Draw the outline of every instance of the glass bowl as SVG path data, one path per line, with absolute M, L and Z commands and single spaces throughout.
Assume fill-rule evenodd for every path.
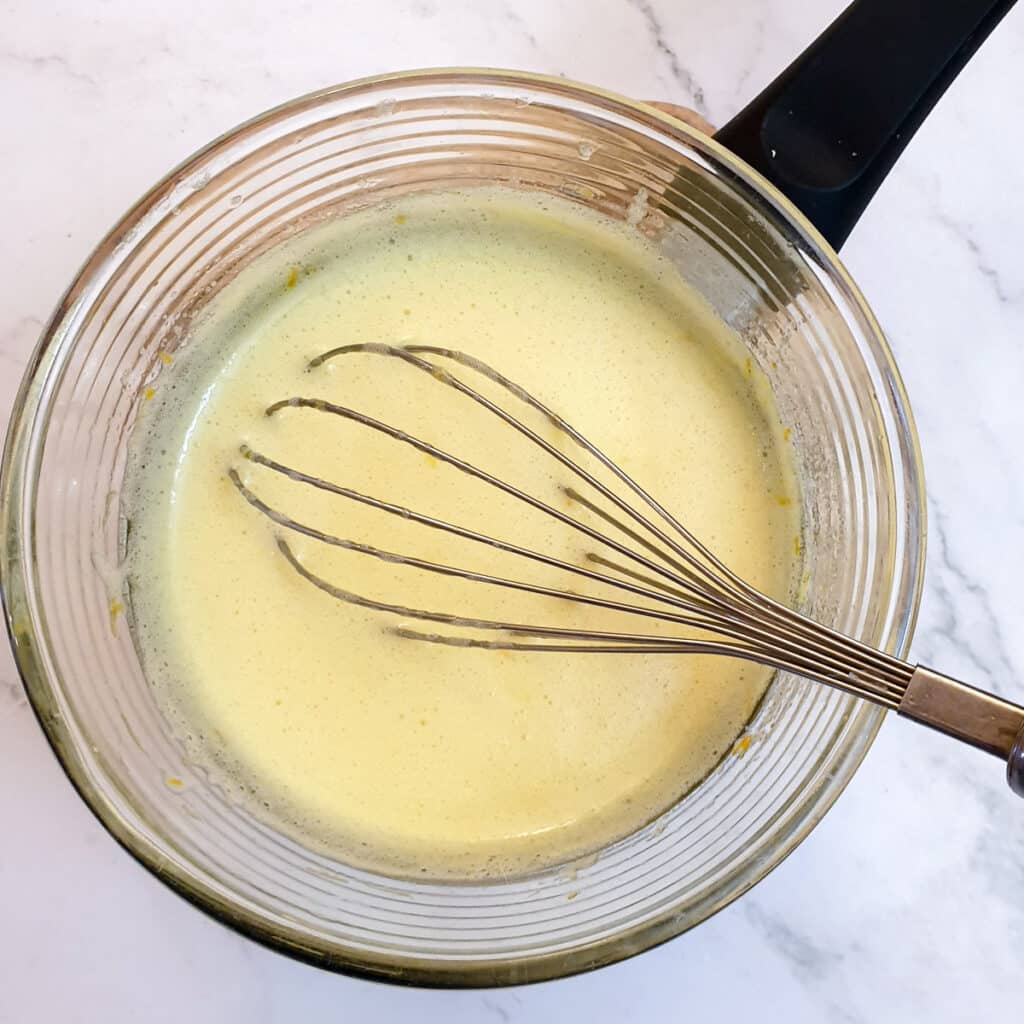
M 311 850 L 260 821 L 189 759 L 158 709 L 116 602 L 126 528 L 119 504 L 127 441 L 142 397 L 161 372 L 161 351 L 187 358 L 190 320 L 253 257 L 317 222 L 414 191 L 487 184 L 552 193 L 630 221 L 653 238 L 742 338 L 768 379 L 792 436 L 803 501 L 804 610 L 826 624 L 890 651 L 904 653 L 915 621 L 923 568 L 924 510 L 920 457 L 905 393 L 881 330 L 836 256 L 792 206 L 746 166 L 709 139 L 649 107 L 564 80 L 500 71 L 444 70 L 400 74 L 345 85 L 295 100 L 237 128 L 192 157 L 141 199 L 98 247 L 57 307 L 27 370 L 8 435 L 2 473 L 2 578 L 9 631 L 20 670 L 38 718 L 73 784 L 111 834 L 156 876 L 205 910 L 257 940 L 322 966 L 416 985 L 488 985 L 533 981 L 589 969 L 636 953 L 696 925 L 758 881 L 797 845 L 839 795 L 875 737 L 884 712 L 818 684 L 777 675 L 739 744 L 702 783 L 649 825 L 581 862 L 515 879 L 470 883 L 419 882 L 379 876 Z

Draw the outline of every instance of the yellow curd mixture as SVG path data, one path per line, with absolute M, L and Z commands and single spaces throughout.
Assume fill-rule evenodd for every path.
M 441 345 L 469 352 L 523 385 L 614 458 L 733 569 L 774 597 L 788 599 L 795 573 L 799 513 L 789 456 L 766 384 L 738 341 L 650 243 L 631 228 L 557 201 L 491 190 L 415 197 L 320 225 L 256 261 L 216 297 L 144 404 L 133 441 L 125 500 L 131 522 L 127 570 L 134 638 L 160 703 L 196 759 L 247 800 L 254 812 L 318 849 L 390 873 L 462 878 L 520 873 L 583 855 L 642 826 L 696 784 L 731 747 L 763 693 L 770 673 L 758 666 L 709 656 L 564 654 L 456 649 L 398 637 L 394 626 L 447 629 L 346 604 L 301 577 L 277 548 L 281 536 L 309 572 L 335 586 L 390 603 L 507 621 L 669 634 L 670 625 L 426 573 L 334 547 L 273 524 L 245 501 L 227 475 L 232 467 L 262 501 L 304 525 L 386 549 L 508 577 L 629 601 L 629 595 L 426 528 L 288 479 L 241 457 L 239 444 L 307 473 L 584 566 L 596 543 L 409 446 L 322 411 L 290 408 L 266 417 L 270 403 L 295 396 L 325 399 L 372 415 L 448 450 L 605 530 L 562 489 L 575 482 L 549 456 L 426 373 L 375 353 L 347 354 L 309 371 L 310 358 L 341 345 L 362 342 Z M 552 426 L 506 396 L 501 402 L 573 458 L 582 452 Z M 471 371 L 445 365 L 491 397 L 501 392 Z

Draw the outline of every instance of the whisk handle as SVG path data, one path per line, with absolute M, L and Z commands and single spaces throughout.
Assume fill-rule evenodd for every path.
M 1024 708 L 1011 702 L 920 665 L 915 669 L 898 709 L 900 715 L 937 730 L 1006 760 L 1008 784 L 1017 795 L 1024 797 Z

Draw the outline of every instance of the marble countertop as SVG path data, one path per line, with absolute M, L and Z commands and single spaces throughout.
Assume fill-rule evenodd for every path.
M 752 892 L 694 931 L 656 950 L 593 974 L 521 989 L 447 993 L 396 989 L 330 975 L 267 951 L 200 915 L 138 867 L 101 829 L 64 779 L 27 704 L 5 644 L 0 662 L 0 1022 L 99 1021 L 109 1022 L 474 1021 L 508 1022 L 763 1019 L 805 1023 L 1000 1020 L 1018 1006 L 1024 921 L 1024 810 L 1005 789 L 1000 764 L 891 718 L 860 772 L 827 818 L 795 853 Z M 24 364 L 53 303 L 93 245 L 133 199 L 188 153 L 240 120 L 292 96 L 342 80 L 399 68 L 452 63 L 517 67 L 569 76 L 637 96 L 689 104 L 720 125 L 779 70 L 838 12 L 840 0 L 401 0 L 185 3 L 16 0 L 4 5 L 0 50 L 0 218 L 4 257 L 0 285 L 0 421 L 6 419 Z M 1024 260 L 1024 129 L 1019 114 L 1024 88 L 1024 10 L 1011 13 L 921 130 L 852 236 L 843 255 L 886 329 L 903 371 L 919 425 L 928 478 L 930 529 L 927 583 L 913 655 L 1000 693 L 1024 699 L 1020 574 L 1024 566 Z

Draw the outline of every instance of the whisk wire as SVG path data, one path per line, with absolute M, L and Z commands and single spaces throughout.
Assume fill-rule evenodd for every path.
M 304 566 L 286 542 L 278 538 L 278 548 L 299 575 L 332 597 L 357 606 L 398 616 L 463 628 L 495 630 L 514 635 L 572 639 L 576 642 L 557 645 L 484 640 L 470 637 L 424 633 L 400 627 L 391 631 L 401 636 L 451 646 L 500 650 L 594 653 L 703 653 L 729 655 L 803 675 L 813 671 L 816 663 L 797 656 L 781 657 L 779 653 L 748 645 L 686 639 L 512 623 L 432 611 L 378 600 L 346 590 L 324 579 Z M 856 676 L 841 669 L 823 668 L 815 673 L 837 687 L 858 696 L 869 696 L 872 692 L 858 682 Z M 884 694 L 879 698 L 889 706 L 896 706 L 898 700 L 894 695 Z M 594 645 L 578 641 L 600 641 Z
M 565 600 L 618 612 L 640 615 L 694 628 L 711 629 L 708 622 L 698 618 L 669 613 L 664 610 L 622 603 L 561 589 L 496 576 L 381 549 L 364 543 L 342 538 L 297 521 L 264 502 L 244 483 L 236 470 L 230 469 L 229 478 L 249 504 L 280 526 L 323 543 L 371 556 L 392 564 L 399 564 L 439 574 Z M 394 511 L 404 517 L 488 544 L 498 549 L 523 556 L 613 587 L 675 607 L 692 609 L 698 606 L 663 593 L 649 590 L 559 559 L 470 531 L 411 511 L 394 507 Z M 345 497 L 353 497 L 389 512 L 386 503 L 295 471 L 287 474 L 298 481 L 324 485 L 326 489 Z M 254 462 L 269 468 L 285 468 L 248 448 L 244 454 Z M 506 626 L 519 631 L 538 628 Z M 650 638 L 653 642 L 663 638 Z
M 767 596 L 736 575 L 625 471 L 565 420 L 515 382 L 480 360 L 463 352 L 438 346 L 422 345 L 395 346 L 378 343 L 357 343 L 337 347 L 314 358 L 308 365 L 312 369 L 338 356 L 365 353 L 400 359 L 427 373 L 437 381 L 462 393 L 523 434 L 661 540 L 700 573 L 699 592 L 702 598 L 713 601 L 725 589 L 725 607 L 739 603 L 758 609 L 765 621 L 813 640 L 825 633 L 830 645 L 844 647 L 848 657 L 869 662 L 879 672 L 891 678 L 896 687 L 905 686 L 910 666 L 845 636 L 828 631 Z M 571 459 L 506 411 L 442 367 L 418 357 L 420 353 L 441 356 L 477 372 L 544 416 L 548 421 L 596 459 L 665 520 L 719 575 L 635 509 Z M 674 563 L 659 549 L 649 549 L 669 565 Z M 625 548 L 627 556 L 638 560 L 637 552 Z M 605 515 L 606 519 L 623 529 L 624 525 Z
M 330 414 L 353 421 L 391 437 L 458 469 L 572 528 L 596 542 L 607 545 L 622 555 L 678 584 L 684 582 L 672 570 L 648 558 L 510 483 L 430 443 L 356 410 L 320 399 L 293 397 L 273 403 L 267 410 L 267 415 L 274 415 L 285 409 L 309 409 Z M 409 517 L 409 510 L 369 497 L 277 464 L 270 466 L 271 461 L 250 451 L 241 450 L 247 458 L 314 486 L 389 511 Z M 445 529 L 451 525 L 427 516 L 417 516 L 416 520 L 428 526 Z M 704 593 L 687 584 L 699 597 L 706 597 Z
M 737 615 L 726 617 L 712 611 L 700 617 L 678 615 L 659 608 L 649 608 L 488 574 L 405 555 L 336 536 L 288 517 L 256 496 L 233 468 L 228 475 L 248 503 L 280 526 L 326 544 L 365 554 L 388 562 L 445 575 L 618 612 L 642 616 L 686 627 L 715 632 L 740 640 L 773 641 L 788 657 L 786 668 L 795 671 L 808 669 L 801 656 L 805 649 L 786 638 L 778 638 L 760 628 L 758 623 Z M 587 631 L 490 621 L 377 602 L 366 605 L 380 611 L 473 628 L 499 629 L 523 635 L 571 637 L 580 640 L 610 640 L 642 646 L 667 645 L 678 651 L 682 638 Z M 491 538 L 479 538 L 498 547 L 671 606 L 687 608 L 690 604 L 667 593 L 650 591 L 621 580 Z M 357 604 L 352 592 L 326 584 L 322 579 L 304 568 L 287 545 L 279 541 L 282 552 L 303 577 L 338 599 Z M 822 663 L 841 678 L 848 668 L 825 650 L 818 652 Z M 763 661 L 772 648 L 753 645 L 743 648 L 746 657 Z M 287 469 L 247 448 L 248 458 L 269 468 Z M 291 477 L 307 483 L 317 479 L 296 471 L 288 471 Z M 470 532 L 438 520 L 440 527 L 465 535 Z M 419 521 L 428 518 L 399 508 L 398 512 Z M 324 482 L 329 489 L 348 497 L 347 490 Z M 501 649 L 501 644 L 489 642 L 478 645 Z M 360 495 L 375 505 L 379 500 Z M 528 649 L 522 644 L 513 649 Z
M 288 517 L 259 499 L 232 469 L 231 480 L 250 504 L 280 526 L 326 543 L 426 571 L 660 620 L 680 626 L 718 633 L 746 644 L 731 644 L 518 625 L 375 602 L 338 588 L 305 569 L 284 542 L 279 542 L 283 553 L 302 576 L 335 597 L 396 614 L 471 628 L 500 629 L 523 636 L 571 638 L 574 642 L 556 647 L 590 652 L 620 650 L 693 651 L 696 642 L 704 652 L 727 653 L 805 674 L 815 674 L 850 692 L 863 693 L 868 686 L 888 700 L 899 700 L 908 667 L 868 648 L 836 653 L 834 643 L 820 641 L 812 622 L 809 631 L 798 619 L 795 637 L 779 630 L 779 624 L 792 628 L 792 614 L 782 606 L 772 607 L 750 599 L 764 596 L 742 581 L 743 594 L 708 586 L 706 579 L 719 582 L 710 569 L 587 471 L 519 421 L 446 370 L 415 355 L 422 351 L 450 358 L 480 372 L 538 411 L 615 473 L 618 478 L 659 512 L 663 510 L 626 474 L 565 421 L 504 376 L 465 354 L 424 345 L 408 349 L 366 344 L 339 347 L 310 361 L 311 369 L 336 356 L 364 352 L 402 358 L 439 381 L 462 392 L 517 429 L 679 555 L 679 559 L 572 487 L 562 487 L 563 493 L 658 559 L 658 563 L 543 501 L 441 448 L 357 411 L 319 399 L 296 397 L 275 402 L 267 410 L 268 417 L 291 407 L 331 413 L 374 429 L 451 465 L 552 517 L 663 578 L 649 577 L 592 552 L 586 558 L 618 574 L 612 577 L 361 493 L 282 464 L 243 445 L 240 452 L 246 459 L 294 480 L 440 530 L 623 590 L 636 596 L 691 613 L 687 615 L 600 598 L 445 565 L 337 537 Z M 556 650 L 555 646 L 516 642 L 512 648 L 487 639 L 464 645 L 463 638 L 411 632 L 419 639 L 456 645 L 515 650 Z M 666 512 L 666 519 L 702 553 L 707 550 Z
M 401 359 L 472 400 L 534 443 L 578 477 L 595 488 L 604 497 L 653 534 L 701 574 L 712 588 L 742 589 L 747 585 L 732 573 L 708 550 L 609 458 L 558 415 L 515 383 L 486 364 L 462 352 L 434 346 L 414 345 L 400 347 L 375 343 L 362 343 L 337 347 L 311 360 L 309 367 L 314 368 L 340 355 L 366 353 Z M 541 414 L 553 425 L 596 459 L 653 508 L 658 511 L 711 566 L 732 581 L 732 586 L 713 572 L 710 568 L 568 456 L 506 410 L 442 367 L 421 358 L 419 352 L 448 358 L 480 373 Z
M 911 664 L 827 627 L 773 599 L 736 575 L 626 472 L 561 417 L 516 383 L 469 354 L 437 346 L 362 343 L 339 346 L 309 361 L 310 370 L 338 357 L 363 353 L 398 359 L 467 397 L 538 447 L 598 495 L 590 495 L 574 484 L 562 485 L 561 493 L 605 528 L 598 528 L 442 448 L 356 410 L 316 398 L 294 397 L 275 402 L 265 410 L 270 417 L 290 408 L 332 414 L 414 447 L 572 529 L 600 547 L 584 553 L 584 566 L 366 494 L 288 466 L 243 444 L 239 452 L 248 462 L 304 485 L 577 577 L 646 602 L 642 604 L 485 573 L 336 536 L 292 518 L 261 499 L 232 467 L 228 477 L 246 501 L 277 526 L 315 541 L 418 570 L 657 621 L 699 632 L 697 636 L 672 636 L 510 622 L 407 606 L 351 592 L 310 571 L 282 535 L 277 537 L 278 550 L 299 576 L 333 598 L 371 610 L 455 630 L 469 629 L 501 635 L 490 637 L 431 631 L 398 624 L 389 631 L 396 636 L 438 645 L 494 651 L 615 654 L 711 654 L 747 660 L 826 683 L 846 693 L 882 705 L 987 751 L 1006 757 L 1011 788 L 1024 797 L 1024 708 L 923 667 Z M 458 376 L 425 356 L 448 360 L 485 378 L 544 418 L 622 484 L 648 511 L 641 510 L 532 428 Z

